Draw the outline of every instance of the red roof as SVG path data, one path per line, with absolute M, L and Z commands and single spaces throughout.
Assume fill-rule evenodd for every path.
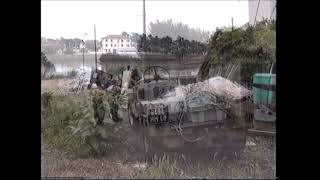
M 130 39 L 128 37 L 121 35 L 109 35 L 107 36 L 100 39 Z

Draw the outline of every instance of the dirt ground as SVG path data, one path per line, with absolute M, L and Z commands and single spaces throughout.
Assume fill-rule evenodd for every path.
M 157 170 L 153 164 L 149 164 L 149 165 L 135 161 L 127 161 L 127 158 L 120 154 L 115 153 L 106 157 L 94 159 L 94 158 L 83 159 L 77 158 L 73 158 L 60 151 L 48 148 L 43 144 L 41 157 L 42 169 L 42 177 L 76 177 L 99 178 L 163 178 L 167 175 L 155 175 Z M 189 178 L 194 177 L 201 178 L 238 178 L 271 179 L 275 179 L 276 166 L 275 165 L 275 138 L 251 137 L 247 137 L 247 145 L 242 156 L 235 159 L 218 160 L 214 160 L 209 164 L 203 165 L 199 164 L 193 165 L 183 166 L 184 165 L 179 166 L 179 173 L 171 175 L 177 178 Z

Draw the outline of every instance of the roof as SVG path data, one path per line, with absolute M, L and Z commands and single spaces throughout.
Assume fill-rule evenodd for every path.
M 121 35 L 109 35 L 107 36 L 100 39 L 130 39 L 128 37 Z

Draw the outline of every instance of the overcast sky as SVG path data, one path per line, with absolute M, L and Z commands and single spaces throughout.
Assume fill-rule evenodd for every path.
M 94 24 L 96 24 L 96 35 L 98 39 L 109 34 L 120 34 L 123 30 L 129 33 L 133 32 L 142 33 L 143 30 L 142 25 L 142 0 L 120 1 L 113 1 L 109 0 L 101 1 L 77 1 L 41 0 L 41 36 L 54 39 L 62 37 L 67 38 L 77 38 L 94 39 Z M 198 28 L 212 32 L 218 27 L 227 26 L 231 26 L 231 18 L 233 17 L 234 26 L 241 26 L 249 21 L 248 1 L 244 0 L 215 0 L 197 1 L 193 0 L 183 1 L 184 0 L 174 1 L 163 0 L 159 1 L 151 0 L 146 0 L 146 14 L 147 34 L 148 32 L 148 24 L 157 20 L 164 20 L 171 19 L 175 22 L 181 22 L 190 26 L 188 27 Z M 85 38 L 84 33 L 88 34 Z

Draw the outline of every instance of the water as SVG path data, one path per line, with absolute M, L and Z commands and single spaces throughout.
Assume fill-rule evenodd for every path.
M 83 56 L 81 55 L 47 55 L 48 60 L 54 64 L 55 66 L 56 71 L 55 75 L 67 75 L 69 72 L 74 71 L 78 72 L 78 74 L 85 72 L 90 75 L 91 69 L 93 67 L 95 67 L 95 55 L 87 54 L 85 54 L 84 59 L 84 65 L 83 62 Z M 101 55 L 97 54 L 97 59 L 99 59 Z M 98 63 L 98 69 L 101 69 L 101 67 Z

